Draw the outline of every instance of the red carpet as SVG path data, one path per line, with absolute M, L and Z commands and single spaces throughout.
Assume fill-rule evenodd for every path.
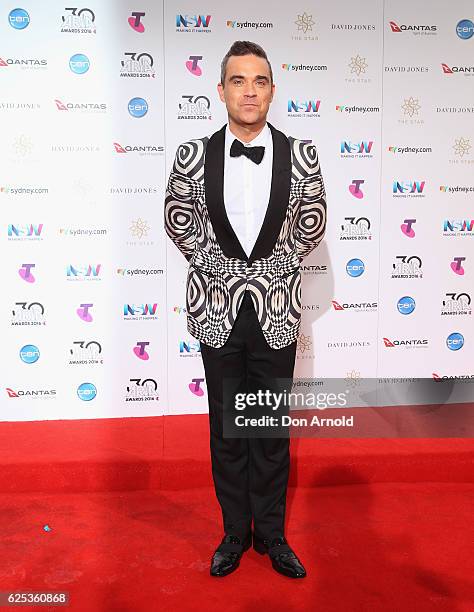
M 341 611 L 470 611 L 474 609 L 472 545 L 473 471 L 474 441 L 465 440 L 292 440 L 293 469 L 288 502 L 288 538 L 308 569 L 308 578 L 297 582 L 274 573 L 267 558 L 248 551 L 236 573 L 221 580 L 208 576 L 209 559 L 221 536 L 220 512 L 211 486 L 206 415 L 177 417 L 12 423 L 0 424 L 1 465 L 0 478 L 1 543 L 0 590 L 68 590 L 72 603 L 65 609 L 88 612 L 111 611 L 198 610 L 254 611 L 266 609 Z M 57 610 L 46 606 L 21 608 L 25 610 Z

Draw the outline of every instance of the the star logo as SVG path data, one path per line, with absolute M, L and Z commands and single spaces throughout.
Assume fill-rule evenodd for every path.
M 351 70 L 350 71 L 351 74 L 355 74 L 356 76 L 360 76 L 360 74 L 364 73 L 369 65 L 365 62 L 366 58 L 362 58 L 358 53 L 355 57 L 351 57 L 351 61 L 348 65 Z
M 347 372 L 345 380 L 350 386 L 355 387 L 359 385 L 360 383 L 360 372 L 353 370 L 351 372 Z
M 33 148 L 33 144 L 31 138 L 24 135 L 21 135 L 14 139 L 13 148 L 15 152 L 18 156 L 22 156 L 24 157 L 31 153 Z
M 129 229 L 130 229 L 132 236 L 137 237 L 139 240 L 143 237 L 148 235 L 148 231 L 150 228 L 146 222 L 140 218 L 133 222 Z
M 471 147 L 470 140 L 466 138 L 460 137 L 461 138 L 455 139 L 455 143 L 453 147 L 455 154 L 461 157 L 465 155 L 469 155 Z
M 302 333 L 298 336 L 297 343 L 297 350 L 302 354 L 305 352 L 310 350 L 312 342 L 311 338 L 309 335 L 307 336 Z
M 414 115 L 418 115 L 418 111 L 420 110 L 421 106 L 418 99 L 416 99 L 411 96 L 407 99 L 404 99 L 404 102 L 401 107 L 405 115 L 407 115 L 412 118 Z
M 79 177 L 72 185 L 72 189 L 79 197 L 85 198 L 91 194 L 92 190 L 92 185 L 88 182 L 83 177 Z
M 308 31 L 312 31 L 312 26 L 316 24 L 312 19 L 312 15 L 309 15 L 305 12 L 301 15 L 298 14 L 298 19 L 294 22 L 298 27 L 298 31 L 302 31 L 305 35 Z

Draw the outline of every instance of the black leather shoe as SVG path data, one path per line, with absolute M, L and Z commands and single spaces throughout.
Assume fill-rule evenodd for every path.
M 210 572 L 211 576 L 215 576 L 222 577 L 227 575 L 234 571 L 238 568 L 242 554 L 251 547 L 251 535 L 245 540 L 233 535 L 226 535 L 216 550 L 212 558 Z
M 273 568 L 278 572 L 286 576 L 293 578 L 302 578 L 306 576 L 306 570 L 294 552 L 289 546 L 284 537 L 279 537 L 268 540 L 262 539 L 254 534 L 253 539 L 253 547 L 255 551 L 261 554 L 269 554 L 271 559 Z

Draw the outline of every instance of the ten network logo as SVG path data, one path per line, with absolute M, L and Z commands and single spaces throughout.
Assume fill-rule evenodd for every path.
M 131 13 L 131 17 L 128 18 L 128 22 L 131 28 L 135 31 L 139 33 L 143 33 L 145 31 L 145 27 L 141 21 L 142 17 L 144 17 L 146 13 L 142 12 L 135 11 Z

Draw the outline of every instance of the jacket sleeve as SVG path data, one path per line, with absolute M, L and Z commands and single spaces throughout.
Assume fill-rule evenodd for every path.
M 317 151 L 315 145 L 307 145 L 305 153 L 307 158 L 308 170 L 307 176 L 298 181 L 297 189 L 300 199 L 300 204 L 295 227 L 295 239 L 297 251 L 300 261 L 308 255 L 321 241 L 325 235 L 326 225 L 326 196 L 324 184 L 319 163 Z
M 186 165 L 185 161 L 187 157 L 186 144 L 178 146 L 172 170 L 170 174 L 165 194 L 164 215 L 165 230 L 168 235 L 187 260 L 190 260 L 194 250 L 196 239 L 196 230 L 193 218 L 194 201 L 193 196 L 193 185 L 194 181 L 187 176 Z

